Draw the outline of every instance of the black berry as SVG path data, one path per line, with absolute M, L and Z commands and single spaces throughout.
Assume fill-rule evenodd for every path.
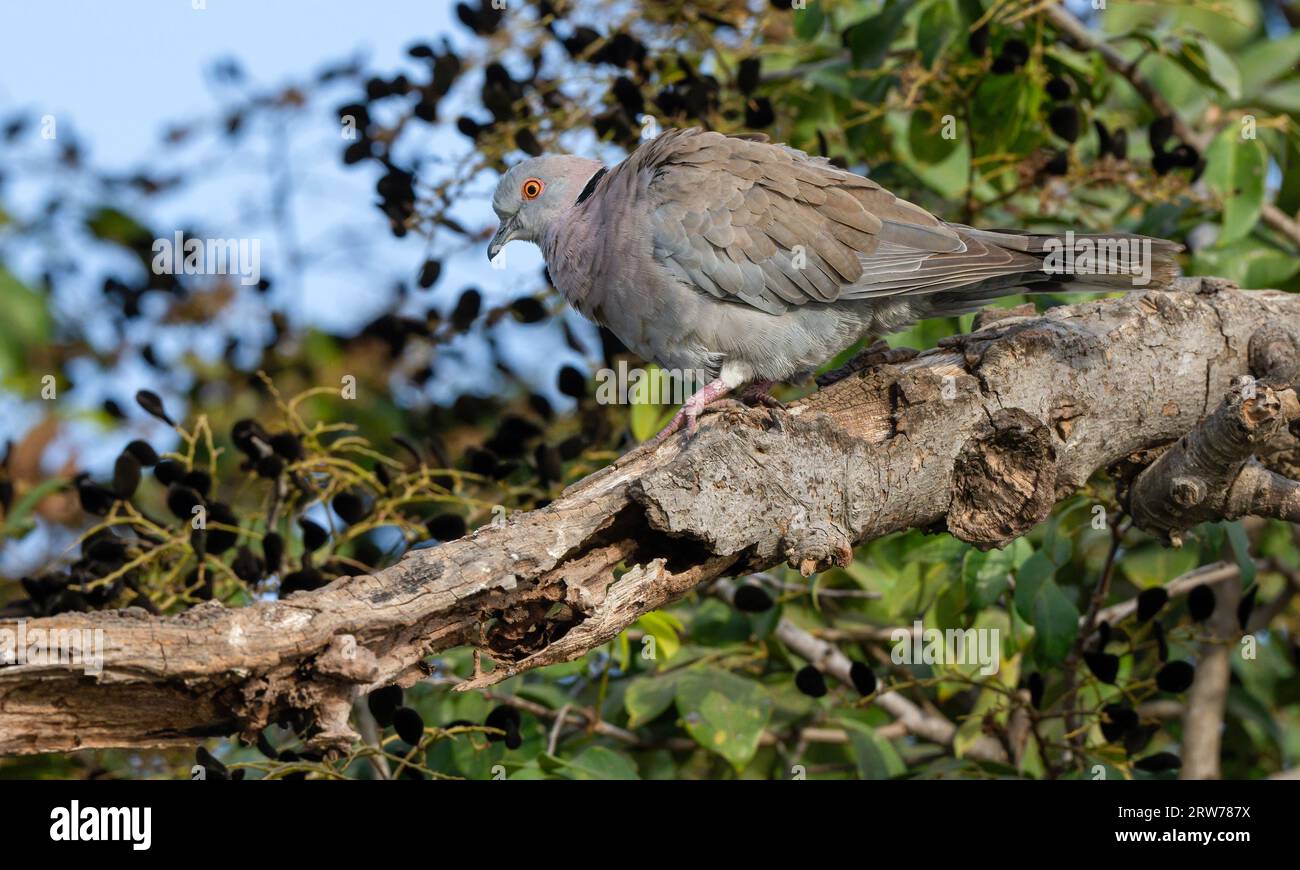
M 1156 675 L 1157 687 L 1162 691 L 1173 693 L 1180 693 L 1186 691 L 1193 683 L 1195 672 L 1193 667 L 1190 663 L 1183 661 L 1173 661 L 1164 665 Z
M 1189 614 L 1194 621 L 1201 622 L 1207 619 L 1213 614 L 1216 604 L 1216 597 L 1212 588 L 1204 583 L 1195 587 L 1189 592 L 1187 602 Z
M 863 696 L 873 695 L 877 688 L 877 678 L 869 666 L 862 662 L 854 661 L 850 668 L 850 678 L 856 690 Z
M 1098 652 L 1084 654 L 1085 661 L 1089 669 L 1100 681 L 1113 685 L 1118 675 L 1120 660 L 1116 655 Z
M 795 674 L 795 685 L 802 693 L 814 698 L 820 698 L 827 694 L 827 687 L 824 676 L 814 665 L 806 665 Z
M 746 583 L 736 589 L 733 601 L 735 608 L 741 612 L 758 613 L 769 610 L 773 605 L 772 599 L 762 587 L 752 583 Z
M 367 696 L 367 705 L 372 715 L 380 726 L 385 728 L 392 725 L 394 716 L 398 708 L 402 706 L 403 694 L 401 687 L 394 685 L 389 685 L 373 691 Z
M 400 739 L 412 746 L 417 746 L 421 743 L 424 732 L 424 723 L 418 712 L 409 707 L 399 707 L 392 713 L 392 724 Z
M 1101 728 L 1104 738 L 1109 742 L 1114 742 L 1122 738 L 1130 731 L 1138 726 L 1138 716 L 1132 708 L 1123 704 L 1108 704 L 1102 710 Z
M 1137 598 L 1137 618 L 1139 623 L 1144 623 L 1148 621 L 1160 611 L 1169 599 L 1168 592 L 1162 587 L 1154 587 L 1142 591 Z

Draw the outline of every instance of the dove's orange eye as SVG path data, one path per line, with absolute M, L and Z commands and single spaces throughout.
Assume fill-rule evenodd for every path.
M 544 188 L 544 184 L 540 179 L 534 178 L 529 178 L 524 181 L 520 191 L 525 200 L 533 200 L 540 196 Z

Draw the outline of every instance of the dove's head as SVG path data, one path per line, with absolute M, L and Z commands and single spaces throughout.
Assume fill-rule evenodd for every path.
M 576 203 L 587 184 L 602 167 L 598 161 L 567 155 L 546 155 L 529 159 L 513 167 L 501 178 L 493 198 L 493 208 L 501 223 L 488 248 L 488 256 L 491 260 L 510 240 L 538 241 L 547 228 Z

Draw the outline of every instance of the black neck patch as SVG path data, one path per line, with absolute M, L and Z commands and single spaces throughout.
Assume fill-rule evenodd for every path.
M 607 172 L 606 168 L 602 166 L 589 180 L 576 200 L 575 205 L 582 203 L 591 196 L 600 180 Z

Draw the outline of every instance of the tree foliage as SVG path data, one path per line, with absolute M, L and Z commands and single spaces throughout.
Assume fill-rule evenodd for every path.
M 212 69 L 232 98 L 221 116 L 178 122 L 161 144 L 189 157 L 123 177 L 97 169 L 72 138 L 39 161 L 40 205 L 16 205 L 0 186 L 0 388 L 35 412 L 0 470 L 4 544 L 21 570 L 0 579 L 0 601 L 8 618 L 131 605 L 170 614 L 212 599 L 233 607 L 391 565 L 405 552 L 539 506 L 652 432 L 669 407 L 597 402 L 594 377 L 631 359 L 616 339 L 577 324 L 543 275 L 500 274 L 524 295 L 494 306 L 457 274 L 466 250 L 479 256 L 492 227 L 470 222 L 463 207 L 513 161 L 550 150 L 580 151 L 613 160 L 663 128 L 694 125 L 730 132 L 760 132 L 860 172 L 945 218 L 981 226 L 1134 231 L 1184 242 L 1188 273 L 1226 276 L 1248 287 L 1300 288 L 1299 235 L 1284 222 L 1300 208 L 1300 8 L 1284 3 L 1113 4 L 1084 23 L 1127 69 L 1071 39 L 1037 3 L 970 0 L 618 2 L 543 0 L 528 4 L 458 4 L 470 51 L 415 34 L 400 69 L 334 62 L 294 83 L 260 90 L 230 61 Z M 850 566 L 806 578 L 788 569 L 741 580 L 732 597 L 704 590 L 648 616 L 606 648 L 474 694 L 449 691 L 476 667 L 469 648 L 436 657 L 417 687 L 376 690 L 355 714 L 369 740 L 344 759 L 321 759 L 300 748 L 308 722 L 280 722 L 253 747 L 211 740 L 197 758 L 210 776 L 491 778 L 1096 777 L 1171 776 L 1179 755 L 1180 721 L 1151 702 L 1183 701 L 1203 646 L 1215 585 L 1170 600 L 1158 590 L 1180 575 L 1225 561 L 1267 623 L 1239 614 L 1258 646 L 1254 658 L 1235 654 L 1222 757 L 1225 776 L 1258 777 L 1295 765 L 1300 756 L 1296 531 L 1274 521 L 1204 525 L 1178 550 L 1132 529 L 1112 481 L 1100 476 L 1062 504 L 1040 528 L 1002 550 L 982 552 L 943 533 L 910 532 L 860 545 Z M 205 159 L 271 141 L 288 129 L 295 137 L 329 133 L 328 158 L 375 179 L 366 247 L 387 231 L 408 260 L 408 279 L 390 289 L 360 268 L 357 285 L 388 308 L 352 333 L 327 330 L 299 318 L 294 296 L 331 265 L 307 249 L 253 287 L 228 278 L 157 273 L 153 244 L 181 229 L 158 218 L 169 198 L 230 169 Z M 0 761 L 16 775 L 188 775 L 189 755 L 106 752 Z M 997 630 L 992 665 L 903 662 L 891 629 Z M 957 726 L 947 746 L 899 733 L 877 697 L 897 691 Z M 779 639 L 780 623 L 831 640 L 857 663 L 849 685 L 830 679 Z M 29 167 L 40 120 L 18 111 L 3 119 L 0 172 Z M 151 389 L 87 402 L 78 388 L 140 363 Z M 510 352 L 546 338 L 586 358 L 587 370 Z M 927 321 L 890 341 L 925 348 L 971 322 Z M 984 737 L 1006 746 L 1019 722 L 1030 735 L 1000 762 L 969 752 Z M 430 131 L 473 142 L 460 156 L 429 152 Z M 106 460 L 83 468 L 77 444 L 119 444 Z M 1113 623 L 1096 618 L 1098 609 L 1137 597 L 1137 612 Z M 225 345 L 217 355 L 189 350 L 196 335 L 217 331 Z

